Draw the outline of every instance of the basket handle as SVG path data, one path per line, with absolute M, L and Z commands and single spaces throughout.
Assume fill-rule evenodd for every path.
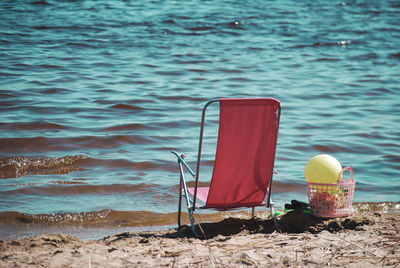
M 342 169 L 339 175 L 339 181 L 342 180 L 343 180 L 343 174 L 345 171 L 349 171 L 350 173 L 350 178 L 353 182 L 354 178 L 353 180 L 353 169 L 350 165 L 349 167 L 346 167 Z

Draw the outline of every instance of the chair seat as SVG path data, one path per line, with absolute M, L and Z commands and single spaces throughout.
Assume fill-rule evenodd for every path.
M 197 190 L 197 194 L 196 198 L 202 202 L 204 204 L 197 204 L 196 207 L 199 208 L 207 208 L 206 203 L 207 200 L 210 187 L 198 187 Z M 248 207 L 265 206 L 265 201 L 260 202 L 262 203 L 253 204 L 246 206 L 242 206 L 244 207 Z M 187 190 L 189 194 L 193 196 L 194 194 L 194 187 L 188 187 Z M 223 208 L 216 208 L 214 209 L 221 210 L 228 210 L 236 208 L 237 207 L 229 208 L 225 208 L 221 207 Z
M 209 191 L 209 187 L 198 187 L 197 190 L 197 194 L 196 198 L 203 202 L 204 203 L 206 203 Z M 194 195 L 194 189 L 196 188 L 190 187 L 187 188 L 189 194 Z

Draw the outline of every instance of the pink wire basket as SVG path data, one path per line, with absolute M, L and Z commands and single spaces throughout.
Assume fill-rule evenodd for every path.
M 340 173 L 338 181 L 336 184 L 312 183 L 307 181 L 307 192 L 312 215 L 317 217 L 328 218 L 345 217 L 351 215 L 353 207 L 352 208 L 355 186 L 355 181 L 353 178 L 353 171 L 352 167 L 344 167 Z M 350 179 L 343 179 L 343 174 L 346 170 L 350 172 Z

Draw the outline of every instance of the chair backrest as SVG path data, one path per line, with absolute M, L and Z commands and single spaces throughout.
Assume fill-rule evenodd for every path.
M 209 208 L 224 209 L 243 207 L 251 207 L 262 205 L 268 189 L 268 198 L 267 202 L 269 202 L 270 189 L 272 180 L 280 114 L 280 101 L 270 98 L 247 98 L 243 99 L 219 99 L 220 106 L 219 127 L 217 147 L 215 162 L 207 201 L 205 207 Z

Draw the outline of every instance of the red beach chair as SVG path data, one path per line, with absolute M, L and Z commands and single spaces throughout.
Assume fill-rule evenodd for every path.
M 270 197 L 280 116 L 280 102 L 272 98 L 245 98 L 231 99 L 223 98 L 210 101 L 205 104 L 202 113 L 196 173 L 192 171 L 182 155 L 174 151 L 171 152 L 177 157 L 180 174 L 180 186 L 181 192 L 179 196 L 178 215 L 178 225 L 180 227 L 182 195 L 185 199 L 193 233 L 197 236 L 194 226 L 193 212 L 197 209 L 204 209 L 227 210 L 242 208 L 252 208 L 254 213 L 254 207 L 261 206 L 269 207 L 276 225 L 273 207 Z M 205 116 L 207 107 L 213 103 L 219 103 L 219 128 L 216 154 L 211 182 L 209 187 L 198 187 Z M 186 169 L 195 179 L 193 188 L 187 187 L 184 173 Z M 201 206 L 197 200 L 203 201 Z

